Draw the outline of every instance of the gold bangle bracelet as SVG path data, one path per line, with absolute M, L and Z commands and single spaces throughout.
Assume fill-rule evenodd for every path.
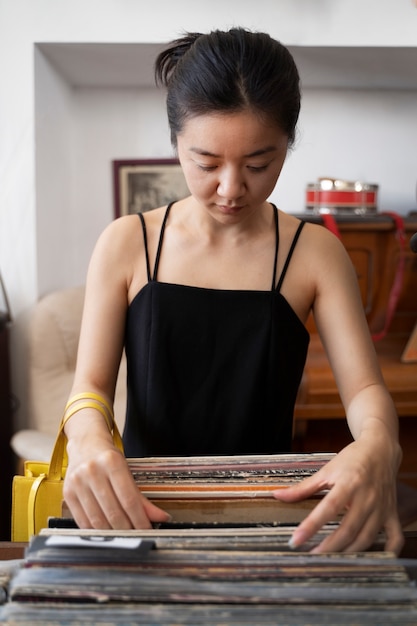
M 113 432 L 114 420 L 112 415 L 110 421 L 109 416 L 107 409 L 98 402 L 92 399 L 88 401 L 83 401 L 79 400 L 72 402 L 65 412 L 61 424 L 62 429 L 68 421 L 73 415 L 81 410 L 90 408 L 96 410 L 100 412 L 104 418 L 107 426 L 110 433 Z
M 82 392 L 71 397 L 68 401 L 65 407 L 64 414 L 64 419 L 67 412 L 72 405 L 79 402 L 83 400 L 90 401 L 94 403 L 94 407 L 89 408 L 97 408 L 99 411 L 99 405 L 107 411 L 107 416 L 105 416 L 106 421 L 109 426 L 109 430 L 112 431 L 114 422 L 114 414 L 112 406 L 109 403 L 103 396 L 94 392 Z
M 105 406 L 109 413 L 109 414 L 113 416 L 113 410 L 111 406 L 105 398 L 99 394 L 92 392 L 85 392 L 74 395 L 67 402 L 64 413 L 68 409 L 71 404 L 80 400 L 94 400 L 99 402 Z

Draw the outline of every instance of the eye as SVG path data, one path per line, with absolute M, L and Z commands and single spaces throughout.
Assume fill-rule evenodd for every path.
M 269 164 L 265 164 L 267 165 L 257 166 L 251 166 L 249 165 L 247 166 L 250 171 L 255 172 L 261 172 L 265 171 L 268 167 Z
M 198 165 L 198 168 L 203 171 L 208 172 L 210 172 L 216 169 L 216 166 L 208 166 Z

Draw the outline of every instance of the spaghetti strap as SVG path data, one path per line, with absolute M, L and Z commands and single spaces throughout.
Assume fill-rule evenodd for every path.
M 171 208 L 174 203 L 172 201 L 167 207 L 161 227 L 160 235 L 158 245 L 153 274 L 152 281 L 156 281 L 162 247 L 163 238 L 165 230 L 166 224 Z
M 299 237 L 303 228 L 305 224 L 305 221 L 301 221 L 294 236 L 291 246 L 289 251 L 282 271 L 276 289 L 279 292 L 282 286 L 283 281 L 285 277 L 290 261 L 296 245 Z
M 151 280 L 150 264 L 149 259 L 148 245 L 146 227 L 145 221 L 142 213 L 138 213 L 142 226 L 144 243 L 146 260 L 147 274 L 148 282 L 152 281 Z
M 276 272 L 278 255 L 279 243 L 279 237 L 278 214 L 278 210 L 276 206 L 272 203 L 274 217 L 275 233 L 276 237 L 275 238 L 275 252 L 273 269 L 273 273 L 271 291 L 275 290 L 276 278 Z
M 146 225 L 144 217 L 142 213 L 138 213 L 142 226 L 146 259 L 147 273 L 148 282 L 155 281 L 156 279 L 162 247 L 162 242 L 165 229 L 166 223 L 170 210 L 172 206 L 173 202 L 167 206 L 167 207 L 161 227 L 160 235 L 158 245 L 154 269 L 153 276 L 151 274 L 149 255 L 148 243 L 147 236 Z

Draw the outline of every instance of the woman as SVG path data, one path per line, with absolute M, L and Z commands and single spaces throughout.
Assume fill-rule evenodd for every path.
M 294 532 L 290 545 L 299 546 L 338 514 L 345 514 L 339 527 L 317 547 L 316 551 L 362 550 L 369 546 L 378 531 L 386 529 L 386 548 L 398 552 L 403 540 L 396 509 L 395 480 L 401 457 L 395 411 L 380 372 L 364 315 L 354 270 L 341 243 L 323 227 L 303 222 L 268 203 L 294 139 L 300 104 L 299 75 L 288 49 L 265 34 L 234 29 L 205 35 L 188 34 L 161 53 L 156 62 L 156 79 L 167 87 L 167 108 L 172 140 L 184 172 L 191 196 L 140 216 L 130 215 L 113 222 L 100 237 L 90 263 L 76 374 L 70 402 L 74 413 L 66 424 L 69 464 L 63 494 L 80 527 L 129 529 L 149 527 L 152 521 L 163 521 L 168 516 L 138 492 L 122 454 L 114 447 L 97 394 L 112 403 L 119 361 L 125 343 L 128 362 L 128 402 L 124 441 L 126 456 L 271 453 L 290 452 L 293 408 L 308 348 L 308 334 L 304 325 L 311 310 L 330 359 L 354 441 L 314 476 L 295 487 L 280 491 L 275 497 L 287 502 L 303 499 L 324 488 L 330 491 Z M 79 393 L 92 397 L 91 402 L 77 402 Z

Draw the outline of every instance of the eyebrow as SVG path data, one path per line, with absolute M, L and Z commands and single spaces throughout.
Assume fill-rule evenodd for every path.
M 271 145 L 264 148 L 259 149 L 251 153 L 244 155 L 244 158 L 252 158 L 257 156 L 261 156 L 272 152 L 276 152 L 277 148 Z M 217 158 L 221 156 L 206 150 L 195 147 L 190 147 L 190 151 L 202 156 L 207 156 Z

